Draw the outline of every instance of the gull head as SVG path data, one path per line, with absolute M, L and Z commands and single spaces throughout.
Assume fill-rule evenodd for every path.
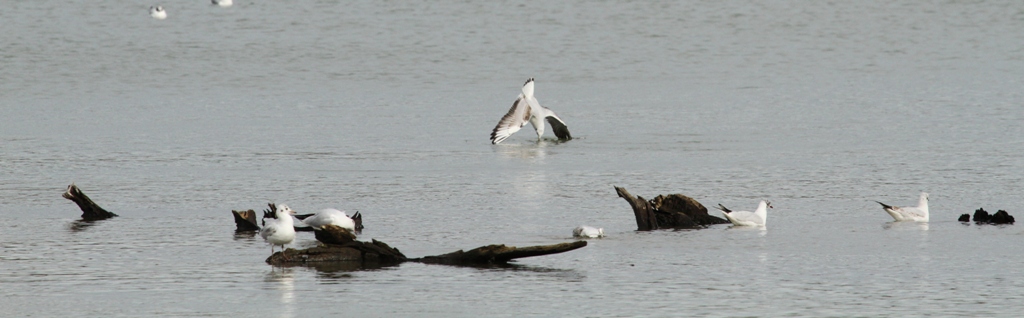
M 282 204 L 277 206 L 278 210 L 277 212 L 280 212 L 292 215 L 294 215 L 297 213 L 296 212 L 286 205 Z

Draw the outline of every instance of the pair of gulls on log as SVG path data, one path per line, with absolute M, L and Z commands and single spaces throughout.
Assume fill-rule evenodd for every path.
M 344 212 L 336 209 L 325 209 L 310 215 L 306 215 L 296 223 L 296 212 L 286 205 L 283 204 L 274 206 L 273 217 L 264 216 L 263 221 L 264 226 L 259 231 L 260 236 L 270 243 L 272 248 L 272 255 L 274 246 L 281 246 L 283 251 L 285 245 L 291 243 L 294 239 L 296 235 L 296 227 L 310 227 L 315 230 L 317 230 L 326 225 L 335 225 L 354 233 L 363 227 Z M 353 217 L 362 219 L 358 214 Z
M 897 221 L 929 222 L 928 193 L 921 193 L 917 207 L 901 207 L 888 205 L 878 201 L 874 201 L 881 205 L 885 211 Z M 754 212 L 744 211 L 733 211 L 720 204 L 717 208 L 721 210 L 727 219 L 735 225 L 740 226 L 765 226 L 766 222 L 768 208 L 773 208 L 770 202 L 762 200 Z

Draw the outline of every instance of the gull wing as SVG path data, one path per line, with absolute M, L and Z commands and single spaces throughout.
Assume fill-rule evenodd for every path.
M 490 137 L 492 144 L 498 144 L 522 128 L 529 120 L 531 115 L 529 103 L 524 95 L 520 94 L 518 99 L 514 102 L 508 113 L 503 116 L 493 130 Z

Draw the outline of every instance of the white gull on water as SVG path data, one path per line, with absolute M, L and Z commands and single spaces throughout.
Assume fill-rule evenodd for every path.
M 519 130 L 529 122 L 535 128 L 539 141 L 545 130 L 545 119 L 551 125 L 554 133 L 559 140 L 570 140 L 572 138 L 565 123 L 551 110 L 540 105 L 534 96 L 534 78 L 529 78 L 522 87 L 522 92 L 513 104 L 507 114 L 503 116 L 492 132 L 490 139 L 493 144 L 498 144 Z
M 755 212 L 743 211 L 733 211 L 720 204 L 717 208 L 723 211 L 723 213 L 728 220 L 737 226 L 766 226 L 767 209 L 773 207 L 769 201 L 761 200 Z
M 929 221 L 928 193 L 921 192 L 919 199 L 918 206 L 914 207 L 901 207 L 888 205 L 878 201 L 874 201 L 881 205 L 885 211 L 897 221 L 904 221 L 927 222 Z
M 602 228 L 596 228 L 591 226 L 581 225 L 573 230 L 573 236 L 580 238 L 599 238 L 605 236 Z
M 163 7 L 158 5 L 156 6 L 151 6 L 149 11 L 151 16 L 152 17 L 158 19 L 166 19 L 167 15 L 166 11 L 162 8 Z
M 263 218 L 264 226 L 259 233 L 265 240 L 271 244 L 273 254 L 275 244 L 281 246 L 283 251 L 285 245 L 290 243 L 294 240 L 296 233 L 293 224 L 292 216 L 296 213 L 286 205 L 277 205 L 275 210 L 276 219 L 268 218 Z

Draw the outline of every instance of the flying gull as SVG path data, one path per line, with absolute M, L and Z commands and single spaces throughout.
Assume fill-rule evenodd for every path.
M 544 120 L 546 120 L 552 127 L 554 133 L 559 140 L 571 140 L 572 138 L 566 125 L 554 112 L 547 108 L 540 105 L 534 96 L 534 78 L 529 78 L 523 86 L 522 92 L 513 104 L 510 110 L 501 119 L 492 132 L 490 139 L 493 144 L 498 144 L 519 130 L 529 122 L 535 128 L 539 141 L 545 130 Z

